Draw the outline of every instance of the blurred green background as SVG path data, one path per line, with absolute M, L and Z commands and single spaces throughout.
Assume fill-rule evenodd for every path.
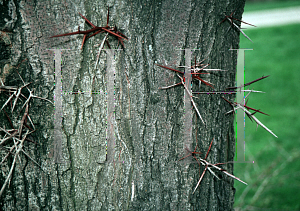
M 243 31 L 255 42 L 253 44 L 242 35 L 240 35 L 240 48 L 251 48 L 254 50 L 245 52 L 245 83 L 253 80 L 265 75 L 272 75 L 247 87 L 250 89 L 259 90 L 267 93 L 250 93 L 248 106 L 258 109 L 270 115 L 269 117 L 258 113 L 254 115 L 278 136 L 278 140 L 261 127 L 256 128 L 256 123 L 251 121 L 246 117 L 245 141 L 246 143 L 246 161 L 256 161 L 253 163 L 236 163 L 234 167 L 234 174 L 241 179 L 249 184 L 247 186 L 236 181 L 235 182 L 236 193 L 235 198 L 234 210 L 300 210 L 300 122 L 299 118 L 300 98 L 299 94 L 300 86 L 300 24 L 289 24 L 280 26 L 249 29 Z M 255 1 L 246 1 L 245 12 L 286 7 L 300 6 L 300 1 L 282 1 L 278 2 L 270 1 L 259 2 Z M 251 23 L 250 19 L 245 21 Z
M 245 12 L 249 12 L 256 11 L 274 9 L 291 7 L 300 6 L 300 1 L 298 0 L 283 0 L 279 1 L 269 0 L 246 0 L 245 8 Z

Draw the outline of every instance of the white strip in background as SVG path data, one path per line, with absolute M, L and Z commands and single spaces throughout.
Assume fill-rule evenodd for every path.
M 249 12 L 245 12 L 243 15 L 242 20 L 246 22 L 254 25 L 258 27 L 253 27 L 242 23 L 241 27 L 243 28 L 252 29 L 259 27 L 263 27 L 274 26 L 290 24 L 296 23 L 300 23 L 300 6 L 296 6 L 298 7 L 292 7 L 281 9 L 276 9 L 261 11 Z

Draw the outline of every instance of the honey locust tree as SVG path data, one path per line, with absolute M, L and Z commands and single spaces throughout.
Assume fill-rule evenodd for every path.
M 235 82 L 237 52 L 229 49 L 239 49 L 239 32 L 235 30 L 229 22 L 220 23 L 224 17 L 234 11 L 234 17 L 241 19 L 245 1 L 234 0 L 214 1 L 129 1 L 125 0 L 107 1 L 54 1 L 8 1 L 1 1 L 0 39 L 1 43 L 1 79 L 5 85 L 22 86 L 22 82 L 16 74 L 16 69 L 27 84 L 31 81 L 30 88 L 35 90 L 34 94 L 54 101 L 55 108 L 46 102 L 33 99 L 29 106 L 29 114 L 37 130 L 29 136 L 34 142 L 26 141 L 25 148 L 30 155 L 41 167 L 37 166 L 27 156 L 20 154 L 13 172 L 10 183 L 4 190 L 0 202 L 3 210 L 204 210 L 233 210 L 234 196 L 233 179 L 217 171 L 213 171 L 220 180 L 207 171 L 198 188 L 193 192 L 204 169 L 192 155 L 178 162 L 183 157 L 188 155 L 187 148 L 203 154 L 193 153 L 197 158 L 204 158 L 212 139 L 213 140 L 207 161 L 214 163 L 232 161 L 234 157 L 234 140 L 233 117 L 224 115 L 229 105 L 218 95 L 195 95 L 194 101 L 204 121 L 202 121 L 190 102 L 187 93 L 182 84 L 162 91 L 158 88 L 181 82 L 175 72 L 160 67 L 154 64 L 166 66 L 184 72 L 184 67 L 188 60 L 186 53 L 191 52 L 192 66 L 195 58 L 197 62 L 206 59 L 202 64 L 210 64 L 209 68 L 219 68 L 227 71 L 201 75 L 200 78 L 211 83 L 211 87 L 196 79 L 192 80 L 192 91 L 224 91 L 226 87 L 233 86 Z M 83 34 L 51 38 L 50 36 L 72 32 L 89 30 L 93 27 L 80 16 L 79 12 L 93 24 L 111 30 L 116 25 L 118 31 L 127 36 L 123 47 L 115 35 L 102 29 L 102 33 L 85 40 L 81 50 Z M 2 165 L 0 181 L 2 187 L 14 154 L 9 154 L 7 160 Z M 114 51 L 114 57 L 109 50 L 101 50 L 99 63 L 95 66 L 98 50 L 107 32 L 108 45 L 106 41 L 103 48 L 122 49 Z M 1 127 L 11 127 L 7 118 L 1 110 Z M 18 125 L 18 112 L 9 113 L 14 125 Z M 233 173 L 233 163 L 222 166 L 230 173 Z M 1 93 L 1 104 L 8 98 L 8 94 Z M 6 155 L 5 146 L 1 146 L 1 158 Z M 234 94 L 226 96 L 229 100 L 234 101 Z M 108 68 L 115 72 L 108 77 Z M 10 102 L 6 107 L 7 111 L 11 110 Z M 109 21 L 107 26 L 107 16 L 109 6 Z M 23 99 L 17 106 L 22 107 Z M 6 135 L 1 132 L 1 139 Z M 190 119 L 186 119 L 189 113 Z

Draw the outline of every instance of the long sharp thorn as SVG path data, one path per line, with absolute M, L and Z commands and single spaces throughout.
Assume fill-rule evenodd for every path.
M 52 102 L 48 99 L 40 97 L 33 95 L 32 96 L 32 97 L 44 100 L 49 102 L 53 105 L 54 105 L 53 102 Z
M 242 183 L 244 183 L 245 185 L 249 185 L 248 184 L 237 177 L 236 177 L 233 175 L 224 170 L 223 171 L 224 173 L 233 178 L 241 182 Z
M 28 104 L 26 104 L 26 106 L 24 114 L 22 118 L 21 123 L 19 129 L 19 137 L 21 137 L 21 135 L 24 123 L 26 118 L 28 114 Z
M 74 32 L 62 34 L 52 36 L 49 38 L 59 37 L 73 35 L 80 34 L 84 34 L 84 31 L 76 31 L 78 32 Z
M 126 38 L 119 35 L 118 34 L 111 31 L 103 27 L 102 28 L 103 30 L 109 33 L 122 39 L 129 40 L 127 39 Z
M 107 32 L 99 48 L 98 54 L 97 57 L 95 64 L 94 70 L 95 68 L 96 70 L 96 67 L 98 63 L 101 51 L 103 49 L 105 41 L 108 35 L 108 34 Z
M 205 157 L 205 161 L 207 158 L 212 145 L 214 139 L 213 138 L 210 144 L 209 148 Z
M 106 43 L 109 49 L 111 49 L 110 45 L 108 40 L 105 40 Z
M 251 121 L 253 122 L 252 117 L 252 115 L 249 115 L 247 112 L 246 114 Z
M 245 99 L 251 94 L 252 90 L 246 95 Z M 243 100 L 242 99 L 242 101 L 243 101 Z
M 237 9 L 237 7 L 230 15 L 231 18 L 235 12 Z
M 248 184 L 238 178 L 233 175 L 229 173 L 225 170 L 221 168 L 216 165 L 211 164 L 207 162 L 206 161 L 207 164 L 212 166 L 214 168 L 220 171 L 233 178 L 247 185 L 248 185 Z
M 13 93 L 6 102 L 5 102 L 0 111 L 8 104 L 14 95 Z
M 16 162 L 16 158 L 21 150 L 23 146 L 23 143 L 25 139 L 24 137 L 21 141 L 22 142 L 18 145 L 21 147 L 16 148 L 16 152 L 11 166 L 10 171 L 1 189 L 0 194 L 0 198 L 2 194 L 8 182 L 9 182 L 13 172 L 14 167 Z M 25 136 L 25 138 L 27 134 L 28 134 L 28 130 Z
M 227 18 L 237 29 L 238 30 L 249 40 L 253 43 L 253 42 L 240 28 L 240 27 L 235 24 L 232 20 L 227 17 Z
M 191 101 L 193 105 L 193 106 L 195 109 L 198 115 L 202 121 L 205 127 L 206 127 L 206 125 L 201 115 L 194 102 L 192 98 L 193 97 L 186 86 L 182 77 L 180 77 L 177 73 L 177 75 L 181 80 L 181 81 L 190 97 L 191 97 Z
M 195 72 L 197 73 L 190 73 L 193 75 L 206 74 L 211 74 L 209 73 L 201 73 Z
M 214 177 L 215 176 L 219 181 L 221 179 L 209 168 L 211 167 L 208 167 L 208 169 L 211 173 Z
M 197 113 L 204 125 L 206 128 L 206 125 L 201 115 L 194 102 L 192 98 L 191 99 L 192 103 Z
M 109 8 L 108 6 L 107 19 L 107 25 L 106 25 L 108 28 L 109 18 Z
M 194 75 L 192 75 L 194 79 L 195 78 L 199 80 L 208 86 L 212 87 L 213 88 L 214 88 L 211 84 L 206 81 L 202 79 L 198 76 Z
M 255 113 L 258 112 L 269 116 L 271 116 L 267 114 L 263 112 L 262 112 L 259 110 L 252 108 L 248 106 L 244 105 L 244 107 L 248 109 L 249 111 L 249 109 L 255 111 Z M 253 115 L 252 113 L 251 115 Z
M 0 193 L 0 198 L 5 188 L 11 177 L 15 164 L 16 160 L 16 156 L 15 156 L 12 163 L 8 176 L 7 176 L 5 181 L 3 185 L 2 186 Z
M 87 38 L 87 39 L 96 35 L 100 33 L 103 33 L 102 29 L 100 30 L 99 30 L 88 37 Z
M 184 159 L 192 155 L 190 154 L 178 160 L 179 161 Z
M 228 100 L 222 96 L 222 98 L 232 106 L 233 106 L 233 103 L 232 103 Z
M 87 18 L 80 13 L 79 13 L 81 17 L 85 19 L 86 22 L 90 24 L 93 28 L 96 28 L 96 26 L 90 22 Z
M 34 131 L 35 129 L 35 127 L 29 115 L 28 114 L 28 118 L 30 122 L 33 127 Z
M 233 175 L 227 172 L 227 171 L 223 169 L 219 170 L 225 173 L 225 174 L 241 182 L 242 183 L 244 183 L 245 185 L 249 185 L 248 184 L 237 177 L 236 177 Z
M 249 116 L 252 116 L 256 113 L 258 112 L 256 111 L 250 114 L 252 115 Z
M 252 116 L 252 117 L 257 124 L 258 124 L 270 133 L 277 138 L 278 138 L 274 133 L 263 124 L 254 116 Z M 237 106 L 243 110 L 247 113 L 251 115 L 251 113 L 242 106 L 238 104 Z
M 239 87 L 228 87 L 225 89 L 237 89 Z
M 41 170 L 45 172 L 39 164 L 32 158 L 31 159 L 31 155 L 30 157 L 22 148 L 22 152 L 36 164 Z
M 129 39 L 129 38 L 119 31 L 118 32 L 119 34 L 127 39 Z
M 247 105 L 249 98 L 248 98 L 245 104 L 245 107 Z
M 208 167 L 209 166 L 206 166 L 197 184 L 193 192 L 194 195 L 194 193 L 198 187 L 206 171 Z
M 181 85 L 182 83 L 183 82 L 179 82 L 179 83 L 165 87 L 160 87 L 157 89 L 166 89 L 177 86 L 177 85 Z
M 250 25 L 256 27 L 258 26 L 256 26 L 251 24 L 238 19 L 231 17 L 233 19 L 239 21 L 248 25 Z
M 166 69 L 173 70 L 171 71 L 177 72 L 183 74 L 184 74 L 184 73 L 178 70 L 164 66 L 158 64 L 154 64 L 156 65 Z
M 13 111 L 15 106 L 18 99 L 18 97 L 20 93 L 21 89 L 19 89 L 17 94 L 16 95 L 16 99 L 14 101 L 12 108 L 12 113 Z
M 262 77 L 252 81 L 245 84 L 243 85 L 246 86 L 251 85 L 251 84 L 263 79 L 269 77 L 270 75 L 266 76 L 262 76 Z
M 119 40 L 121 44 L 123 47 L 124 48 L 125 48 L 124 44 L 122 40 L 122 39 L 119 38 Z
M 81 49 L 81 51 L 85 42 L 85 40 L 87 36 L 87 34 L 85 34 L 83 38 Z
M 28 105 L 28 101 L 29 102 L 31 98 L 31 94 L 25 102 L 20 111 L 27 105 Z
M 235 24 L 234 22 L 234 24 L 240 32 L 249 40 L 253 43 L 253 42 L 241 29 L 236 25 Z

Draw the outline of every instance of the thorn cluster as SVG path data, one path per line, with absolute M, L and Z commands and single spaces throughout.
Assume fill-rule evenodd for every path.
M 232 27 L 234 26 L 237 30 L 241 32 L 245 37 L 253 43 L 253 41 L 241 30 L 243 29 L 238 26 L 237 25 L 233 20 L 235 20 L 246 24 L 249 25 L 256 27 L 256 26 L 243 21 L 232 17 L 234 13 L 237 10 L 235 10 L 228 16 L 224 14 L 225 16 L 225 17 L 220 23 L 220 24 L 227 20 L 230 22 Z M 230 29 L 229 27 L 228 31 Z
M 249 90 L 249 92 L 243 100 L 239 103 L 235 102 L 233 103 L 223 97 L 222 98 L 231 105 L 233 109 L 229 111 L 226 113 L 225 114 L 233 113 L 234 116 L 234 111 L 238 110 L 236 109 L 241 109 L 245 112 L 249 119 L 253 122 L 253 120 L 257 123 L 257 127 L 259 125 L 269 132 L 270 133 L 277 138 L 278 138 L 274 133 L 263 124 L 253 115 L 257 113 L 257 112 L 266 115 L 270 116 L 269 115 L 263 112 L 258 109 L 255 109 L 251 107 L 247 106 L 248 100 L 249 100 L 248 98 L 244 105 L 243 101 L 250 95 L 250 93 L 254 91 L 253 90 Z M 269 75 L 267 76 L 262 76 L 262 77 L 252 81 L 240 86 L 236 87 L 229 87 L 226 89 L 240 89 L 240 91 L 244 91 L 246 90 L 241 90 L 242 87 L 245 87 L 250 85 L 265 78 L 269 77 Z M 252 114 L 250 111 L 249 110 L 255 111 Z M 256 92 L 258 92 L 257 90 Z
M 206 81 L 199 77 L 200 74 L 211 74 L 209 73 L 204 73 L 200 71 L 225 71 L 227 70 L 215 69 L 204 69 L 210 64 L 202 64 L 202 63 L 205 59 L 198 63 L 196 63 L 196 56 L 195 58 L 195 63 L 194 65 L 190 67 L 191 71 L 192 78 L 198 80 L 201 85 L 201 81 L 202 82 L 206 85 L 212 87 L 210 88 L 214 88 L 210 82 Z M 180 79 L 182 81 L 178 83 L 170 86 L 164 87 L 159 87 L 159 89 L 166 89 L 179 85 L 183 85 L 187 92 L 191 98 L 191 101 L 197 113 L 204 125 L 206 125 L 198 109 L 197 108 L 192 95 L 189 91 L 185 84 L 185 78 L 180 76 L 177 73 L 177 75 Z M 156 65 L 175 72 L 184 75 L 184 72 L 168 67 L 157 64 Z M 184 66 L 180 66 L 178 67 L 182 67 Z
M 218 171 L 222 172 L 228 176 L 233 178 L 240 182 L 246 184 L 247 186 L 247 183 L 246 183 L 237 177 L 229 173 L 225 170 L 217 166 L 220 165 L 226 164 L 227 163 L 222 163 L 212 164 L 207 161 L 207 158 L 211 148 L 213 141 L 214 140 L 212 140 L 208 149 L 206 155 L 204 159 L 200 157 L 198 159 L 196 156 L 198 153 L 200 156 L 201 152 L 196 152 L 197 147 L 197 143 L 193 152 L 191 152 L 186 146 L 186 150 L 190 153 L 188 155 L 180 159 L 179 161 L 191 156 L 196 160 L 199 165 L 199 170 L 200 172 L 200 167 L 201 165 L 205 166 L 205 168 L 202 173 L 195 188 L 193 192 L 194 193 L 200 184 L 207 170 L 209 170 L 213 176 L 214 176 L 219 180 L 221 179 L 216 175 L 212 169 L 218 170 Z
M 18 159 L 21 164 L 21 160 L 19 154 L 21 152 L 43 170 L 41 166 L 33 159 L 29 155 L 24 149 L 24 142 L 27 141 L 31 142 L 36 143 L 27 137 L 35 131 L 35 127 L 29 115 L 29 108 L 30 100 L 34 98 L 42 99 L 47 101 L 53 104 L 50 100 L 43 98 L 37 96 L 33 94 L 33 91 L 28 88 L 31 83 L 25 83 L 17 70 L 17 72 L 23 83 L 23 86 L 19 87 L 11 86 L 5 86 L 1 79 L 0 93 L 5 92 L 9 94 L 9 97 L 3 105 L 0 111 L 4 112 L 9 122 L 11 128 L 7 129 L 4 127 L 0 127 L 0 133 L 4 134 L 0 140 L 0 147 L 5 150 L 2 153 L 8 152 L 1 161 L 0 165 L 3 165 L 7 159 L 11 156 L 13 157 L 13 161 L 10 167 L 10 169 L 5 181 L 1 188 L 0 193 L 0 198 L 5 188 L 10 182 L 14 168 L 18 157 Z M 15 128 L 8 114 L 5 112 L 4 107 L 10 103 L 12 114 L 18 100 L 25 101 L 23 105 L 20 110 L 20 113 L 25 106 L 25 109 L 19 125 L 19 128 Z M 22 91 L 25 87 L 28 91 L 30 95 L 23 94 Z M 27 121 L 31 122 L 28 126 Z
M 81 31 L 79 25 L 78 27 L 78 31 L 76 32 L 67 33 L 58 35 L 55 35 L 49 38 L 66 36 L 72 35 L 79 34 L 84 34 L 84 35 L 81 47 L 81 50 L 84 44 L 87 39 L 100 33 L 106 32 L 115 37 L 116 37 L 123 47 L 124 49 L 125 47 L 123 42 L 123 38 L 124 40 L 128 40 L 128 38 L 118 30 L 116 26 L 112 27 L 111 27 L 108 25 L 109 21 L 109 9 L 108 7 L 107 22 L 106 26 L 102 27 L 98 27 L 93 24 L 84 16 L 80 13 L 79 13 L 81 17 L 85 19 L 85 21 L 93 28 L 85 31 Z M 108 40 L 105 39 L 106 42 L 109 48 L 110 48 L 110 46 Z

